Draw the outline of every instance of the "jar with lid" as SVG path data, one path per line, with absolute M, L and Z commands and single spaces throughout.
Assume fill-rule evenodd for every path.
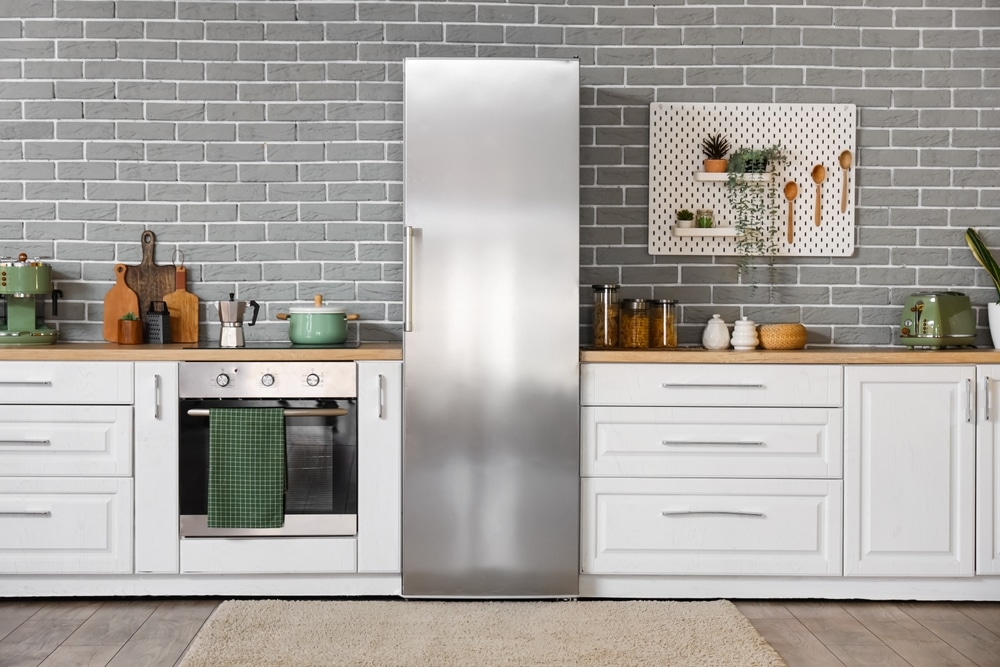
M 714 213 L 712 209 L 697 209 L 695 216 L 695 225 L 699 228 L 712 228 L 714 225 Z
M 651 323 L 650 348 L 677 348 L 676 320 L 676 300 L 659 299 L 651 302 Z
M 593 285 L 594 297 L 594 305 L 593 344 L 595 348 L 613 348 L 619 345 L 619 298 L 618 293 L 619 285 L 615 284 L 606 285 Z
M 620 346 L 624 348 L 648 348 L 650 339 L 650 331 L 649 302 L 644 299 L 623 299 L 621 303 L 619 335 Z

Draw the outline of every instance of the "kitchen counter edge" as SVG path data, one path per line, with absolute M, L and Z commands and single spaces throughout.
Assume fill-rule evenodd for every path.
M 583 349 L 580 354 L 580 361 L 594 363 L 646 363 L 757 364 L 934 364 L 938 365 L 1000 363 L 1000 350 L 989 348 L 916 349 L 881 347 L 819 347 L 794 350 L 754 350 L 750 351 L 722 350 L 708 350 L 697 348 L 683 348 L 663 350 L 643 349 L 634 350 L 614 349 L 605 350 Z
M 154 345 L 119 345 L 115 343 L 80 343 L 59 343 L 52 345 L 20 347 L 0 347 L 0 361 L 397 361 L 402 360 L 402 347 L 400 343 L 362 343 L 360 347 L 353 348 L 196 348 L 189 344 Z

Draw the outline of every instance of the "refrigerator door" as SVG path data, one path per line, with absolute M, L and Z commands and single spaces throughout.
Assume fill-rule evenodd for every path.
M 417 597 L 564 597 L 578 594 L 579 473 L 578 334 L 579 285 L 579 68 L 576 60 L 418 59 L 405 60 L 405 208 L 407 243 L 404 351 L 403 595 Z

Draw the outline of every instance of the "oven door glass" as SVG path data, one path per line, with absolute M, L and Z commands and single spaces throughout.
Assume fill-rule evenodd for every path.
M 355 535 L 357 531 L 357 441 L 356 404 L 355 399 L 306 399 L 296 400 L 252 399 L 183 399 L 180 403 L 179 426 L 179 494 L 182 537 L 239 536 Z M 188 415 L 189 411 L 216 408 L 280 408 L 296 410 L 335 409 L 347 410 L 346 416 L 285 416 L 286 466 L 285 520 L 282 528 L 256 529 L 207 529 L 209 462 L 209 417 Z

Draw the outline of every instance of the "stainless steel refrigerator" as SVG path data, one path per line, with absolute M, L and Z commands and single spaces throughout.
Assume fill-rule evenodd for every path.
M 405 250 L 402 562 L 403 596 L 472 598 L 567 597 L 578 593 L 579 557 L 579 66 L 576 60 L 411 58 L 405 61 Z

